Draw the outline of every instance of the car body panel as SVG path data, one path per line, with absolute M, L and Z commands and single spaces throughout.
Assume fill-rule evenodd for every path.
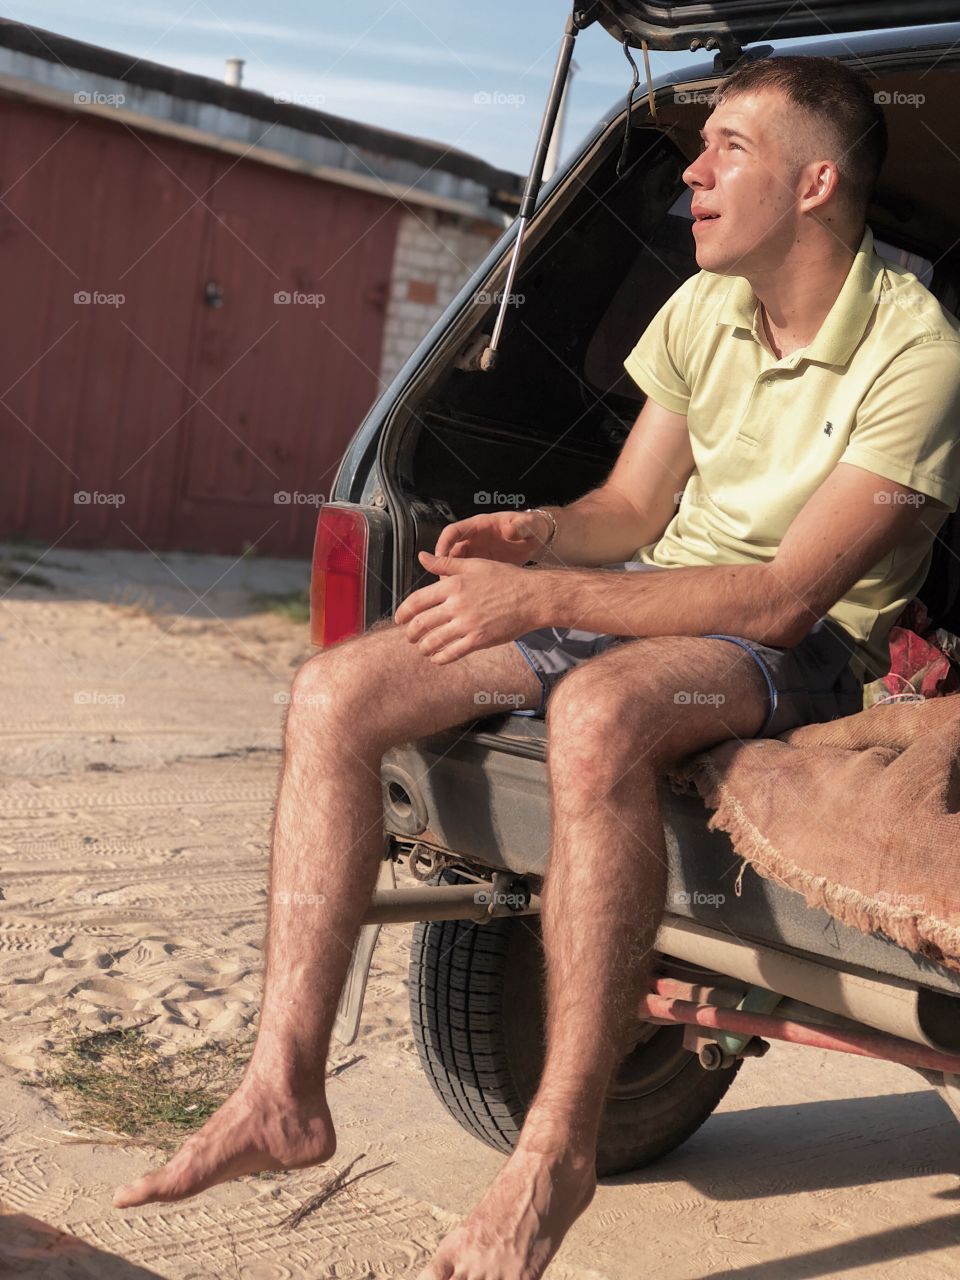
M 880 6 L 867 0 L 818 0 L 798 5 L 787 0 L 715 0 L 711 4 L 696 0 L 675 0 L 671 4 L 640 0 L 603 0 L 597 17 L 603 27 L 621 41 L 625 35 L 633 46 L 644 40 L 651 49 L 677 51 L 712 39 L 720 46 L 764 40 L 797 38 L 866 30 L 873 27 L 900 28 L 943 22 L 957 16 L 953 0 L 893 0 Z
M 539 718 L 497 715 L 476 724 L 473 732 L 463 733 L 463 726 L 388 750 L 383 763 L 391 778 L 403 777 L 421 820 L 411 826 L 409 814 L 395 815 L 388 800 L 385 805 L 385 829 L 400 840 L 447 850 L 478 867 L 543 877 L 548 866 L 551 823 L 546 758 L 546 724 Z M 816 956 L 835 966 L 856 967 L 960 996 L 960 976 L 905 950 L 886 939 L 838 922 L 822 909 L 807 907 L 801 895 L 749 869 L 738 883 L 742 862 L 725 832 L 707 829 L 708 810 L 697 794 L 678 794 L 664 784 L 660 791 L 668 860 L 667 913 L 752 941 Z M 591 851 L 599 874 L 603 873 L 603 849 Z

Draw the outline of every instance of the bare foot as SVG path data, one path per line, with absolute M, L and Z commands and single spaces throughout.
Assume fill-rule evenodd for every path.
M 558 1249 L 567 1231 L 592 1200 L 596 1186 L 594 1158 L 563 1153 L 549 1154 L 523 1147 L 523 1139 L 469 1218 L 445 1237 L 430 1264 L 420 1274 L 417 1280 L 470 1280 L 481 1275 L 489 1280 L 539 1280 Z
M 214 1185 L 247 1174 L 300 1168 L 330 1160 L 336 1149 L 336 1136 L 325 1100 L 312 1101 L 309 1107 L 291 1098 L 280 1098 L 260 1086 L 243 1083 L 194 1136 L 187 1140 L 167 1164 L 127 1186 L 116 1189 L 113 1207 L 125 1208 L 157 1201 L 169 1202 L 192 1196 Z

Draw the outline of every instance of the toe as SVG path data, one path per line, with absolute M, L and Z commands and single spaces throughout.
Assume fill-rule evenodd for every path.
M 118 1188 L 113 1196 L 113 1207 L 118 1208 L 126 1208 L 141 1205 L 162 1198 L 160 1191 L 162 1184 L 162 1170 L 158 1170 L 144 1176 L 132 1183 Z
M 118 1189 L 114 1196 L 113 1207 L 126 1208 L 156 1202 L 169 1202 L 187 1198 L 197 1194 L 213 1184 L 214 1178 L 202 1175 L 200 1170 L 193 1168 L 184 1159 L 182 1150 L 170 1163 L 148 1173 L 133 1183 Z
M 417 1280 L 451 1280 L 457 1269 L 453 1262 L 454 1252 L 452 1236 L 446 1235 L 442 1241 L 438 1250 L 417 1277 Z
M 453 1264 L 435 1257 L 418 1275 L 417 1280 L 450 1280 L 454 1273 Z

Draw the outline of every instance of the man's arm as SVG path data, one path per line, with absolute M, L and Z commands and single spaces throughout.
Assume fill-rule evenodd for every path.
M 558 523 L 557 535 L 540 563 L 547 565 L 573 565 L 594 566 L 625 561 L 640 547 L 659 540 L 674 514 L 676 494 L 683 489 L 694 467 L 686 416 L 664 408 L 649 397 L 637 418 L 604 485 L 567 506 L 549 508 Z
M 537 625 L 568 626 L 604 633 L 636 636 L 678 634 L 733 634 L 776 646 L 791 647 L 799 643 L 817 621 L 905 536 L 922 514 L 927 499 L 919 492 L 854 465 L 840 463 L 797 514 L 772 560 L 767 563 L 668 569 L 640 574 L 614 571 L 545 570 L 532 574 Z

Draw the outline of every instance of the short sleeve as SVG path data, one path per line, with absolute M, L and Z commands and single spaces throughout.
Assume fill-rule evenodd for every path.
M 697 273 L 684 282 L 659 309 L 624 362 L 627 373 L 648 396 L 672 412 L 687 414 L 691 391 L 688 379 L 686 353 L 688 328 L 693 307 L 693 298 L 703 273 Z
M 919 343 L 898 354 L 874 382 L 862 401 L 846 448 L 839 461 L 849 463 L 923 493 L 955 510 L 960 502 L 960 340 L 938 338 Z

